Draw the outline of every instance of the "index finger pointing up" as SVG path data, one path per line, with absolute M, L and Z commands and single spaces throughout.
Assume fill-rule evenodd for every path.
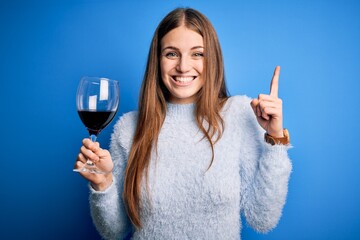
M 280 72 L 280 66 L 276 66 L 276 68 L 275 68 L 273 77 L 271 81 L 270 90 L 270 96 L 277 97 L 278 97 L 278 84 Z

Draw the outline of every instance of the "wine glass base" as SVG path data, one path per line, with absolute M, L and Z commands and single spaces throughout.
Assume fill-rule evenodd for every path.
M 84 168 L 74 169 L 72 170 L 75 172 L 80 172 L 78 173 L 84 172 L 82 173 L 86 172 L 96 174 L 106 174 L 112 172 L 103 171 L 95 167 L 82 167 Z
M 88 159 L 84 166 L 81 168 L 77 169 L 73 169 L 74 172 L 87 172 L 95 174 L 106 174 L 112 172 L 110 171 L 104 171 L 98 168 L 92 161 Z M 95 135 L 91 135 L 91 140 L 92 138 L 93 142 L 96 140 L 96 136 Z

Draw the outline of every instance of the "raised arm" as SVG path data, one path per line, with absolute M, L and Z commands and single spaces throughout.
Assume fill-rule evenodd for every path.
M 278 144 L 272 145 L 264 141 L 264 130 L 270 135 L 277 138 L 284 137 L 283 133 L 282 116 L 282 101 L 278 97 L 278 84 L 280 68 L 276 66 L 271 83 L 269 96 L 261 93 L 257 99 L 252 100 L 251 104 L 254 114 L 249 111 L 248 115 L 253 134 L 249 141 L 251 141 L 255 148 L 254 155 L 245 160 L 241 166 L 242 188 L 243 196 L 241 202 L 242 211 L 248 224 L 257 231 L 262 232 L 267 232 L 275 227 L 280 219 L 287 195 L 289 178 L 292 168 L 290 160 L 287 151 L 291 146 Z

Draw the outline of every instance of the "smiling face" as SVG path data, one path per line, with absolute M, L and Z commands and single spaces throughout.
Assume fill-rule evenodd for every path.
M 204 80 L 202 77 L 204 61 L 204 45 L 202 36 L 196 32 L 182 25 L 167 33 L 161 40 L 161 57 L 160 64 L 162 81 L 168 90 L 170 95 L 168 100 L 172 103 L 183 104 L 195 102 L 197 94 L 204 84 Z

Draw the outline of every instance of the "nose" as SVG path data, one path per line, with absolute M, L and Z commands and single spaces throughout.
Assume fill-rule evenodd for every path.
M 191 59 L 190 59 L 185 56 L 181 56 L 178 61 L 176 68 L 176 69 L 178 72 L 182 72 L 182 73 L 190 71 L 192 67 L 191 63 Z

